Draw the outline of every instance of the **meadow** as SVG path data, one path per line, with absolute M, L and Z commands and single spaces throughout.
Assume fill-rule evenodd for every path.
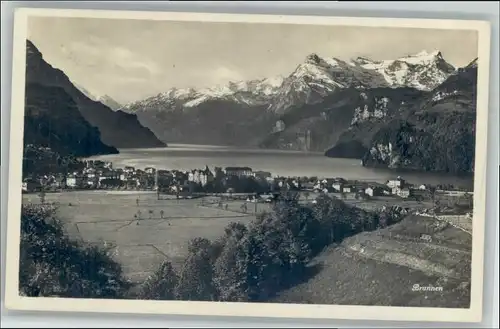
M 157 195 L 153 192 L 73 191 L 75 192 L 47 193 L 44 201 L 50 203 L 55 202 L 58 206 L 58 216 L 71 238 L 90 244 L 99 244 L 105 247 L 122 266 L 125 274 L 132 282 L 140 282 L 149 276 L 165 258 L 169 258 L 175 267 L 180 266 L 187 253 L 187 243 L 193 238 L 202 237 L 212 240 L 221 236 L 226 226 L 231 222 L 249 223 L 256 217 L 250 213 L 245 214 L 212 207 L 201 206 L 200 199 L 168 200 L 157 200 Z M 25 194 L 22 201 L 26 203 L 40 203 L 38 194 Z M 141 216 L 136 217 L 139 211 Z

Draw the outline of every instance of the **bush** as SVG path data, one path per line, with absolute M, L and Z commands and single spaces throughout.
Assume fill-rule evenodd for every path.
M 19 284 L 20 294 L 32 297 L 42 296 L 95 298 L 122 298 L 129 287 L 128 282 L 123 278 L 120 265 L 112 260 L 106 253 L 97 247 L 83 247 L 66 237 L 60 223 L 54 216 L 56 208 L 50 205 L 23 205 L 21 217 L 21 234 Z

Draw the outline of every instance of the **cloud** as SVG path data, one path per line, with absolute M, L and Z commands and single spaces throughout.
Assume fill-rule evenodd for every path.
M 245 79 L 245 76 L 238 70 L 232 69 L 225 66 L 219 66 L 212 69 L 205 70 L 201 70 L 197 73 L 202 76 L 200 78 L 207 82 L 208 86 L 223 85 L 227 84 L 229 82 L 240 81 Z
M 120 47 L 114 47 L 107 50 L 108 58 L 112 58 L 116 65 L 126 69 L 131 69 L 133 70 L 138 69 L 142 69 L 146 70 L 149 74 L 154 75 L 158 74 L 160 71 L 160 67 L 156 63 L 152 61 L 135 54 L 128 49 Z
M 81 65 L 85 63 L 87 67 L 95 68 L 103 72 L 107 72 L 110 68 L 114 68 L 119 72 L 133 75 L 144 76 L 150 76 L 159 74 L 161 68 L 157 64 L 149 59 L 139 55 L 126 48 L 121 47 L 106 43 L 95 37 L 82 41 L 75 41 L 66 46 L 62 46 L 62 52 L 77 64 Z

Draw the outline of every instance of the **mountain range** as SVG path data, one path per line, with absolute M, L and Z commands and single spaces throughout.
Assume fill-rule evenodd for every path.
M 157 95 L 123 106 L 120 110 L 137 115 L 142 124 L 149 127 L 162 141 L 203 144 L 217 144 L 267 148 L 304 150 L 325 152 L 327 156 L 360 158 L 367 165 L 378 165 L 429 170 L 462 171 L 471 171 L 471 165 L 433 165 L 409 164 L 409 155 L 401 157 L 395 156 L 388 162 L 380 157 L 371 157 L 374 142 L 379 142 L 379 131 L 388 129 L 405 120 L 419 126 L 429 122 L 445 122 L 459 112 L 457 126 L 472 127 L 475 120 L 475 92 L 477 68 L 476 60 L 464 68 L 456 68 L 447 62 L 439 51 L 423 52 L 390 60 L 375 61 L 362 56 L 348 61 L 311 54 L 287 76 L 228 83 L 227 85 L 201 89 L 171 89 Z M 442 127 L 441 133 L 447 134 L 447 127 Z M 438 132 L 427 132 L 431 135 Z
M 41 146 L 49 146 L 54 149 L 77 156 L 86 156 L 97 154 L 117 153 L 119 148 L 164 147 L 165 143 L 161 142 L 149 129 L 141 125 L 136 116 L 119 110 L 114 111 L 102 103 L 89 98 L 71 82 L 64 72 L 53 67 L 44 60 L 42 54 L 31 41 L 27 40 L 26 60 L 25 131 L 25 143 L 37 143 Z

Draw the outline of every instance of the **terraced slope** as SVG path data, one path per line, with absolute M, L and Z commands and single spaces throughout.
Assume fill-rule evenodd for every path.
M 300 303 L 361 305 L 468 308 L 470 303 L 471 243 L 471 235 L 443 222 L 431 218 L 416 216 L 410 216 L 394 226 L 378 231 L 362 233 L 345 240 L 338 246 L 332 246 L 315 258 L 311 265 L 321 268 L 318 274 L 308 281 L 281 293 L 274 301 L 284 303 Z M 442 287 L 442 291 L 432 291 L 414 290 L 415 285 L 422 287 Z M 430 235 L 430 240 L 424 238 Z

